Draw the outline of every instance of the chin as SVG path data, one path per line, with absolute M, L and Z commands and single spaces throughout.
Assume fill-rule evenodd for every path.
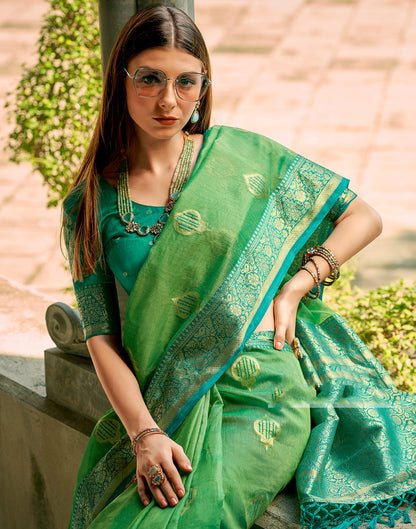
M 155 138 L 162 139 L 168 139 L 172 138 L 183 131 L 183 127 L 187 124 L 177 124 L 177 125 L 169 127 L 165 127 L 163 126 L 157 127 L 150 132 L 144 131 L 146 133 Z

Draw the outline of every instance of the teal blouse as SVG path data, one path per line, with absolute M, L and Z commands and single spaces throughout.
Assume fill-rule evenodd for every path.
M 105 259 L 103 263 L 98 263 L 94 273 L 86 277 L 81 281 L 74 281 L 73 283 L 84 332 L 86 339 L 98 334 L 120 334 L 120 321 L 115 278 L 129 295 L 133 288 L 138 272 L 145 261 L 153 245 L 153 235 L 142 237 L 134 233 L 127 233 L 125 227 L 120 218 L 117 206 L 117 190 L 100 174 L 99 181 L 98 219 Z M 81 185 L 69 195 L 64 204 L 65 219 L 64 230 L 66 244 L 71 263 L 71 244 L 73 229 L 84 185 Z M 133 211 L 135 220 L 141 224 L 150 226 L 155 224 L 164 211 L 164 206 L 149 206 L 133 202 Z
M 138 272 L 145 261 L 153 245 L 153 235 L 143 237 L 129 233 L 125 229 L 125 224 L 121 222 L 120 216 L 117 207 L 117 190 L 107 182 L 104 177 L 100 176 L 101 197 L 100 220 L 100 227 L 104 252 L 108 266 L 125 290 L 129 294 L 133 288 Z M 156 223 L 164 211 L 164 206 L 149 206 L 133 202 L 133 210 L 135 221 L 143 225 L 151 226 Z
M 120 334 L 121 330 L 116 283 L 116 279 L 127 293 L 131 292 L 140 269 L 147 257 L 153 245 L 153 236 L 140 237 L 135 233 L 126 232 L 125 225 L 120 218 L 117 206 L 117 191 L 103 177 L 99 175 L 99 187 L 98 214 L 99 226 L 104 252 L 104 259 L 102 263 L 98 263 L 94 273 L 86 277 L 81 281 L 74 281 L 74 288 L 83 327 L 85 338 L 103 334 Z M 64 225 L 64 233 L 69 256 L 71 261 L 72 234 L 78 208 L 84 187 L 81 183 L 66 199 L 64 205 L 65 220 Z M 133 202 L 133 212 L 136 221 L 143 225 L 151 225 L 155 224 L 163 212 L 165 207 L 149 206 Z M 332 222 L 339 218 L 356 195 L 347 188 L 326 217 Z

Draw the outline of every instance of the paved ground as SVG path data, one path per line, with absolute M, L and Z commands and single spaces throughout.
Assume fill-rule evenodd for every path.
M 416 279 L 416 97 L 416 0 L 410 0 L 217 0 L 196 0 L 196 17 L 212 55 L 215 91 L 214 122 L 239 126 L 263 133 L 351 179 L 353 188 L 381 212 L 385 226 L 383 236 L 358 258 L 360 285 L 375 287 L 399 278 Z M 0 284 L 0 349 L 4 354 L 41 357 L 45 336 L 40 330 L 39 342 L 30 340 L 25 332 L 27 325 L 27 309 L 41 321 L 49 300 L 71 300 L 71 295 L 62 291 L 71 284 L 59 248 L 59 210 L 46 208 L 46 189 L 28 164 L 17 166 L 8 162 L 8 154 L 0 150 L 0 276 L 4 278 Z M 43 0 L 2 0 L 0 18 L 0 149 L 12 125 L 6 125 L 6 112 L 3 107 L 7 92 L 13 90 L 22 73 L 22 63 L 32 64 L 36 59 L 36 43 L 42 17 L 49 5 Z M 11 295 L 9 279 L 32 291 L 25 297 L 20 289 L 19 307 L 9 303 Z M 34 289 L 42 294 L 36 298 Z

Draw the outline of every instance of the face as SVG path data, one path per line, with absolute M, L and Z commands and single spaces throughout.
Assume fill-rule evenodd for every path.
M 135 126 L 136 134 L 140 137 L 147 135 L 156 139 L 169 139 L 182 130 L 191 117 L 197 102 L 184 101 L 178 97 L 175 90 L 174 81 L 168 80 L 163 90 L 157 96 L 148 98 L 137 96 L 132 79 L 126 73 L 126 97 L 128 112 Z M 126 69 L 132 76 L 139 67 L 153 68 L 163 71 L 168 79 L 175 79 L 184 72 L 203 72 L 203 67 L 200 60 L 185 51 L 174 48 L 151 48 L 140 53 L 131 59 Z

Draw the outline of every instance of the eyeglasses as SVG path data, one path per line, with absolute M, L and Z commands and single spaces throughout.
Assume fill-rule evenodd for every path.
M 139 67 L 132 76 L 125 68 L 124 70 L 130 79 L 132 79 L 136 95 L 140 97 L 150 98 L 158 96 L 165 88 L 168 80 L 174 81 L 175 90 L 178 97 L 184 101 L 193 102 L 199 101 L 203 97 L 211 83 L 208 77 L 204 73 L 188 72 L 182 73 L 175 79 L 167 78 L 165 73 L 161 70 L 144 67 Z

